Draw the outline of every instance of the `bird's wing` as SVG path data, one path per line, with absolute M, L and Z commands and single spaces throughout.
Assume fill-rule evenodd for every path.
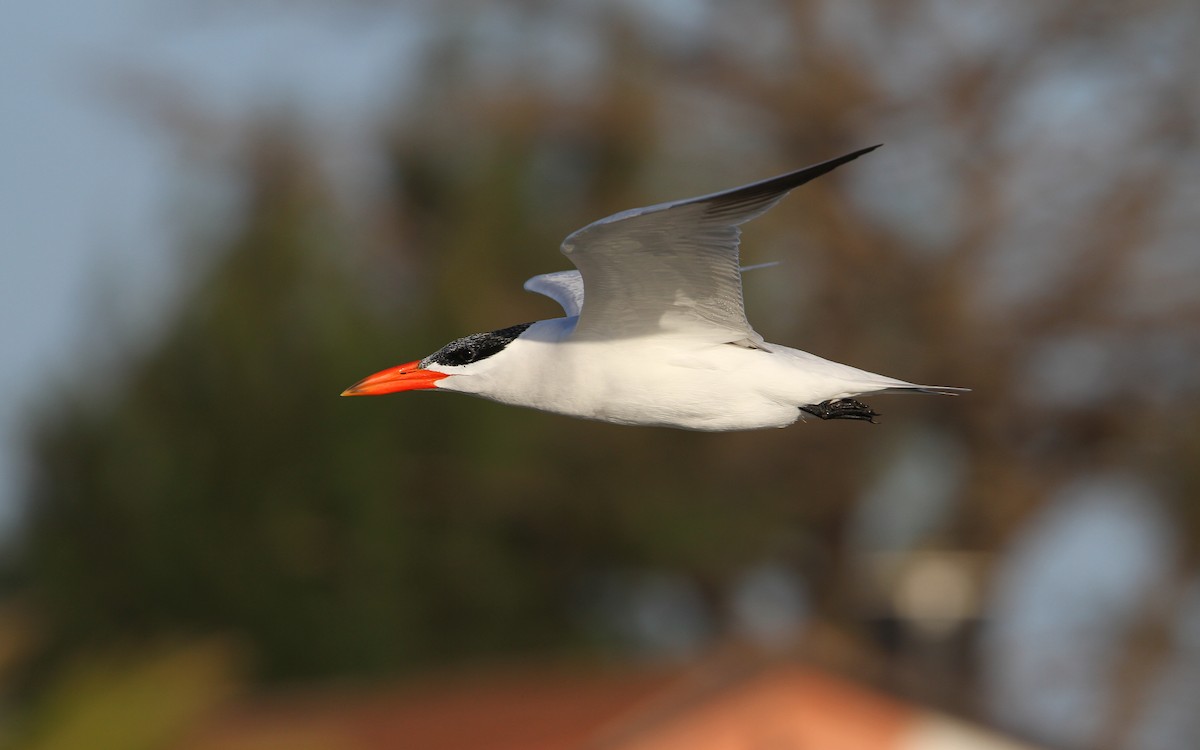
M 584 286 L 582 276 L 578 270 L 569 270 L 538 275 L 527 280 L 524 284 L 525 290 L 547 296 L 560 304 L 568 317 L 579 315 L 584 303 Z
M 579 315 L 584 303 L 584 286 L 581 273 L 577 270 L 567 270 L 538 275 L 527 280 L 522 287 L 527 291 L 537 293 L 549 297 L 562 306 L 566 316 L 570 317 Z M 772 261 L 748 266 L 742 266 L 739 270 L 743 272 L 778 266 L 781 261 Z
M 677 335 L 715 341 L 745 341 L 753 345 L 762 342 L 745 317 L 738 259 L 739 225 L 762 214 L 793 189 L 875 149 L 877 145 L 786 174 L 719 193 L 622 212 L 587 225 L 564 239 L 562 251 L 580 271 L 587 298 L 573 336 L 576 340 L 621 338 L 648 335 Z M 555 283 L 553 293 L 538 288 L 561 302 L 564 285 Z

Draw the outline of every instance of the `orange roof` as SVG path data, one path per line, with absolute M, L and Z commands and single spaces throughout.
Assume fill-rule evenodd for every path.
M 553 750 L 583 746 L 601 728 L 677 681 L 679 670 L 660 670 L 582 673 L 559 670 L 526 671 L 437 678 L 398 688 L 382 690 L 345 690 L 276 697 L 237 707 L 217 717 L 179 746 L 179 750 L 327 750 L 378 750 L 382 748 L 412 748 L 416 750 Z
M 918 718 L 911 708 L 835 677 L 798 665 L 778 665 L 727 679 L 722 684 L 681 695 L 674 703 L 636 717 L 604 743 L 603 747 L 622 750 L 739 750 L 743 748 L 819 748 L 823 750 L 885 750 L 896 746 L 896 741 Z
M 321 692 L 277 697 L 231 710 L 202 728 L 176 750 L 515 750 L 745 750 L 749 748 L 816 748 L 820 750 L 916 750 L 953 747 L 957 750 L 1031 750 L 1026 746 L 867 690 L 851 682 L 797 663 L 786 661 L 757 666 L 721 664 L 692 669 L 631 669 L 621 672 L 515 671 L 430 679 L 390 690 Z

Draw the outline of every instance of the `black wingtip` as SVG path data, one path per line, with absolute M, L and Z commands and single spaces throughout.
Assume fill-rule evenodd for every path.
M 846 154 L 806 168 L 799 171 L 804 172 L 810 170 L 820 170 L 818 174 L 824 174 L 844 164 L 876 150 L 885 144 L 880 143 L 856 150 Z
M 688 200 L 681 203 L 708 203 L 708 213 L 712 215 L 736 215 L 741 213 L 738 223 L 748 220 L 761 211 L 766 209 L 788 192 L 832 171 L 839 167 L 879 148 L 884 144 L 876 144 L 801 169 L 727 191 Z
M 841 166 L 881 147 L 883 143 L 880 143 L 845 154 L 801 169 L 786 175 L 781 176 L 778 180 L 787 184 L 789 189 L 799 186 L 828 173 Z

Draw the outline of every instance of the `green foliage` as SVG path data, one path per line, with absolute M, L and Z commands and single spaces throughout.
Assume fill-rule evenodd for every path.
M 76 659 L 54 681 L 31 716 L 25 717 L 20 747 L 26 750 L 153 750 L 170 746 L 191 729 L 196 720 L 233 693 L 236 656 L 228 644 L 211 641 L 188 644 L 143 646 L 133 653 L 113 653 Z

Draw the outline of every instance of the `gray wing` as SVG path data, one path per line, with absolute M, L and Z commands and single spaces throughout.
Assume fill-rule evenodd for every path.
M 605 339 L 651 335 L 678 335 L 717 342 L 728 341 L 762 342 L 745 317 L 738 258 L 739 226 L 767 211 L 791 190 L 879 147 L 874 146 L 796 171 L 723 192 L 622 212 L 595 222 L 569 235 L 560 248 L 580 271 L 586 298 L 573 339 Z M 561 287 L 554 292 L 542 291 L 561 302 Z
M 581 273 L 577 270 L 568 270 L 543 274 L 528 279 L 523 286 L 524 290 L 550 297 L 562 307 L 567 317 L 578 316 L 582 309 L 584 301 L 584 286 Z M 744 266 L 739 269 L 741 273 L 780 265 L 780 261 L 771 261 L 749 266 Z
M 525 290 L 545 295 L 559 303 L 568 317 L 579 315 L 584 304 L 584 284 L 580 272 L 575 270 L 569 270 L 538 275 L 527 280 L 523 286 Z

